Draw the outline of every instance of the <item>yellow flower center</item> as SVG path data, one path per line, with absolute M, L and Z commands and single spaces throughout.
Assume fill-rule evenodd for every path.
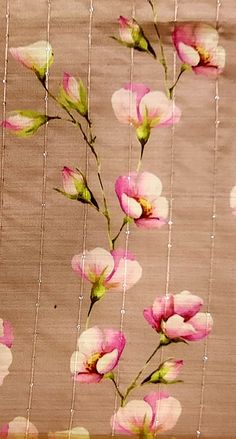
M 96 366 L 97 362 L 102 356 L 102 354 L 100 353 L 94 353 L 89 359 L 87 362 L 86 369 L 90 372 L 95 372 L 96 370 Z
M 142 216 L 145 216 L 146 217 L 151 215 L 152 211 L 152 207 L 151 203 L 147 200 L 143 198 L 139 198 L 139 200 L 138 200 L 142 208 L 143 214 L 142 212 Z
M 197 47 L 197 50 L 199 54 L 201 61 L 202 64 L 206 64 L 210 62 L 210 56 L 209 52 L 208 52 L 202 47 Z

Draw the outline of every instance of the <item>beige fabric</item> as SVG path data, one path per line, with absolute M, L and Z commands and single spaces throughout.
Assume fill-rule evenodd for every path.
M 73 255 L 82 251 L 84 241 L 88 250 L 98 246 L 107 248 L 104 220 L 91 210 L 86 213 L 81 204 L 69 201 L 52 190 L 61 185 L 60 170 L 64 165 L 86 169 L 85 146 L 78 131 L 65 122 L 51 122 L 46 133 L 43 128 L 32 138 L 19 139 L 5 133 L 3 137 L 2 162 L 4 173 L 2 220 L 1 295 L 1 318 L 11 320 L 14 329 L 13 362 L 9 374 L 0 390 L 1 399 L 0 424 L 8 422 L 17 416 L 26 416 L 29 402 L 37 295 L 40 291 L 32 399 L 30 418 L 40 432 L 67 430 L 69 426 L 73 384 L 69 369 L 70 355 L 75 350 L 80 302 L 80 281 L 71 270 L 70 262 Z M 236 182 L 235 118 L 235 5 L 233 0 L 222 0 L 220 11 L 220 37 L 227 54 L 227 67 L 219 82 L 219 142 L 216 183 L 217 208 L 212 293 L 208 295 L 211 252 L 213 178 L 215 130 L 215 82 L 187 73 L 179 85 L 175 99 L 183 112 L 183 118 L 174 131 L 167 129 L 154 129 L 145 152 L 143 169 L 158 175 L 163 182 L 164 194 L 169 200 L 171 195 L 171 158 L 173 146 L 173 222 L 170 267 L 170 291 L 177 293 L 186 289 L 204 298 L 206 311 L 207 301 L 214 320 L 214 330 L 208 341 L 206 366 L 203 361 L 204 341 L 190 346 L 178 345 L 165 351 L 165 356 L 173 355 L 186 361 L 182 376 L 186 384 L 173 386 L 167 390 L 181 401 L 184 411 L 172 434 L 197 436 L 202 388 L 204 386 L 201 430 L 203 437 L 236 437 L 235 402 L 235 366 L 235 297 L 236 220 L 229 209 L 229 192 Z M 149 57 L 135 52 L 132 68 L 130 52 L 108 38 L 117 32 L 116 20 L 119 15 L 131 16 L 133 1 L 93 0 L 91 64 L 91 115 L 102 160 L 102 172 L 113 217 L 113 231 L 118 230 L 122 217 L 113 189 L 114 178 L 128 171 L 129 143 L 131 147 L 131 168 L 136 167 L 139 151 L 134 132 L 117 121 L 111 109 L 110 96 L 133 76 L 134 81 L 143 82 L 153 89 L 161 88 L 162 69 Z M 0 76 L 4 79 L 4 59 L 6 36 L 6 2 L 10 8 L 9 31 L 9 47 L 24 45 L 47 37 L 48 28 L 56 60 L 50 70 L 49 88 L 56 92 L 64 70 L 86 81 L 88 70 L 89 0 L 52 0 L 49 18 L 47 0 L 0 0 Z M 143 277 L 136 287 L 126 293 L 124 327 L 128 342 L 120 364 L 120 385 L 125 386 L 147 358 L 156 342 L 156 335 L 141 318 L 143 308 L 152 304 L 156 295 L 165 294 L 167 262 L 168 227 L 146 232 L 132 226 L 128 245 L 143 266 Z M 98 385 L 76 385 L 73 426 L 81 425 L 94 434 L 110 434 L 109 421 L 115 407 L 114 389 L 109 381 Z M 6 110 L 27 109 L 44 110 L 44 93 L 31 72 L 20 66 L 9 56 L 7 68 Z M 194 20 L 215 24 L 216 0 L 178 0 L 178 21 Z M 122 294 L 112 293 L 96 306 L 91 322 L 102 326 L 111 325 L 119 329 Z M 173 67 L 173 52 L 169 36 L 174 18 L 174 0 L 160 0 L 159 11 L 169 62 Z M 135 0 L 135 16 L 143 25 L 150 38 L 154 40 L 150 9 L 144 0 Z M 100 200 L 93 158 L 88 154 L 89 182 Z M 81 309 L 81 326 L 83 330 L 89 301 L 89 287 L 86 283 L 83 288 L 84 296 Z M 42 209 L 43 175 L 46 175 L 45 210 L 45 217 Z M 40 252 L 42 252 L 42 283 L 39 291 Z M 49 101 L 49 114 L 57 114 L 54 104 Z M 138 389 L 134 397 L 142 397 L 145 393 Z M 120 245 L 125 246 L 125 235 L 121 235 Z M 44 147 L 47 151 L 46 168 L 43 153 Z M 4 87 L 2 83 L 1 96 L 3 100 Z

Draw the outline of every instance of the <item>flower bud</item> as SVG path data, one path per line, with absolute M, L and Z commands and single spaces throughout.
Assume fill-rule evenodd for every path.
M 55 190 L 61 193 L 67 197 L 73 199 L 86 203 L 91 204 L 98 209 L 99 209 L 97 202 L 87 184 L 86 178 L 79 169 L 75 172 L 72 168 L 64 167 L 62 171 L 62 177 L 63 187 L 64 191 L 56 188 Z
M 87 91 L 81 79 L 80 78 L 78 82 L 74 77 L 67 73 L 64 73 L 63 78 L 62 85 L 58 99 L 63 106 L 76 110 L 80 114 L 85 117 L 87 117 L 88 113 Z
M 158 383 L 171 384 L 180 381 L 176 379 L 180 372 L 183 366 L 183 360 L 179 360 L 169 359 L 164 362 L 160 365 L 158 369 L 151 373 L 142 383 L 142 384 L 147 383 Z
M 120 39 L 113 37 L 116 40 L 127 47 L 131 47 L 137 50 L 149 53 L 156 58 L 155 52 L 150 43 L 146 37 L 141 27 L 136 20 L 132 19 L 128 19 L 122 16 L 120 16 L 118 20 L 119 24 L 119 29 Z
M 9 130 L 14 134 L 21 137 L 25 137 L 33 135 L 37 131 L 40 126 L 44 124 L 49 120 L 54 118 L 32 111 L 28 110 L 23 110 L 21 111 L 17 111 L 10 113 L 8 117 L 3 121 L 1 123 L 2 126 Z
M 40 81 L 44 82 L 46 73 L 48 69 L 53 62 L 54 57 L 51 45 L 46 41 L 39 41 L 30 45 L 14 48 L 10 48 L 10 52 L 12 56 L 24 66 L 29 69 L 35 72 Z

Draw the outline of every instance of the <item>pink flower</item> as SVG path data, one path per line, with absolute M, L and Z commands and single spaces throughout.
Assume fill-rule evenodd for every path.
M 9 439 L 15 436 L 15 437 L 19 438 L 21 437 L 25 437 L 26 430 L 27 426 L 27 419 L 23 417 L 17 417 L 7 424 L 3 424 L 0 428 L 0 437 L 3 439 L 7 439 L 9 435 Z M 28 428 L 28 435 L 29 439 L 37 439 L 38 435 L 38 431 L 36 427 L 30 422 L 29 421 Z
M 162 196 L 160 196 L 162 191 L 162 184 L 159 178 L 153 174 L 148 172 L 138 173 L 134 172 L 127 176 L 121 176 L 116 180 L 115 189 L 122 209 L 129 217 L 133 218 L 137 226 L 144 228 L 159 228 L 166 223 L 168 215 L 168 202 L 166 198 Z
M 23 46 L 15 48 L 10 48 L 10 52 L 14 59 L 18 61 L 24 66 L 29 69 L 34 71 L 40 80 L 44 81 L 46 72 L 53 62 L 53 53 L 51 45 L 46 41 L 39 41 L 27 46 Z
M 9 349 L 10 347 L 11 349 L 14 338 L 13 335 L 12 327 L 10 322 L 6 320 L 0 319 L 0 343 L 7 346 Z
M 119 122 L 126 124 L 132 124 L 136 129 L 137 136 L 140 142 L 146 143 L 150 135 L 150 130 L 158 126 L 167 126 L 175 124 L 179 121 L 181 114 L 180 110 L 163 92 L 157 91 L 152 92 L 143 84 L 134 83 L 134 84 L 129 83 L 124 85 L 124 87 L 113 93 L 111 101 L 114 112 Z
M 187 291 L 183 291 L 180 293 L 175 295 L 171 294 L 166 296 L 156 298 L 152 307 L 144 309 L 144 317 L 148 322 L 158 333 L 162 333 L 169 340 L 175 340 L 196 341 L 205 338 L 212 331 L 213 321 L 211 315 L 208 313 L 203 313 L 199 312 L 203 304 L 203 302 L 201 298 Z
M 232 210 L 232 214 L 236 216 L 236 186 L 234 186 L 231 191 L 230 194 L 230 206 Z
M 169 384 L 177 382 L 176 379 L 178 376 L 183 366 L 183 360 L 178 360 L 170 359 L 165 361 L 160 365 L 158 369 L 151 373 L 148 377 L 143 380 L 142 384 L 147 383 L 160 383 Z
M 92 291 L 97 300 L 103 296 L 107 290 L 111 290 L 115 292 L 123 291 L 125 285 L 126 290 L 130 289 L 133 285 L 137 283 L 141 277 L 142 273 L 142 269 L 139 263 L 135 259 L 132 253 L 126 253 L 121 249 L 114 250 L 110 252 L 98 247 L 90 251 L 86 251 L 84 254 L 75 255 L 72 260 L 72 267 L 75 272 L 78 273 L 93 285 Z
M 78 343 L 78 350 L 73 353 L 71 358 L 70 367 L 71 372 L 77 381 L 85 383 L 96 383 L 100 382 L 104 375 L 115 368 L 125 346 L 125 337 L 122 332 L 111 329 L 106 329 L 102 330 L 96 326 L 83 332 L 79 338 Z
M 54 118 L 32 111 L 28 110 L 23 110 L 21 111 L 17 111 L 10 113 L 6 119 L 0 123 L 3 126 L 14 134 L 18 136 L 25 137 L 33 135 L 37 131 L 40 126 L 44 124 L 49 120 Z
M 190 65 L 196 74 L 200 74 L 214 78 L 218 74 L 222 72 L 225 65 L 225 52 L 224 48 L 218 45 L 219 36 L 216 29 L 208 25 L 201 23 L 196 24 L 186 24 L 176 27 L 173 33 L 173 41 L 179 57 L 183 63 Z
M 59 98 L 61 104 L 69 108 L 75 109 L 80 114 L 87 117 L 88 113 L 87 92 L 81 79 L 77 80 L 72 76 L 68 73 L 64 72 L 62 86 L 60 91 Z
M 3 381 L 5 377 L 9 374 L 9 371 L 8 370 L 12 362 L 12 355 L 11 351 L 6 345 L 2 344 L 0 344 L 0 387 L 3 383 Z
M 157 436 L 156 434 L 172 429 L 175 425 L 181 413 L 181 405 L 179 401 L 171 396 L 166 392 L 152 392 L 145 396 L 143 400 L 133 400 L 129 402 L 123 407 L 119 408 L 116 414 L 111 418 L 111 424 L 114 428 L 117 434 L 135 435 L 147 439 L 151 439 Z

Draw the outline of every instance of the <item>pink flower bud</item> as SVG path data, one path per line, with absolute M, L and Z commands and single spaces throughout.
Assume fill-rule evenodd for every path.
M 18 136 L 25 137 L 33 135 L 37 131 L 39 127 L 47 122 L 51 117 L 32 111 L 28 110 L 24 110 L 20 111 L 11 112 L 6 119 L 0 123 L 1 125 L 14 134 Z
M 42 81 L 45 79 L 45 75 L 48 69 L 53 62 L 53 53 L 51 45 L 46 41 L 39 41 L 30 45 L 14 48 L 10 48 L 10 52 L 12 56 L 24 66 L 29 69 L 35 72 L 39 79 Z
M 64 73 L 63 77 L 62 86 L 59 95 L 59 100 L 61 104 L 69 108 L 76 110 L 81 115 L 87 117 L 88 113 L 87 92 L 81 79 L 77 80 L 72 76 L 68 73 Z

